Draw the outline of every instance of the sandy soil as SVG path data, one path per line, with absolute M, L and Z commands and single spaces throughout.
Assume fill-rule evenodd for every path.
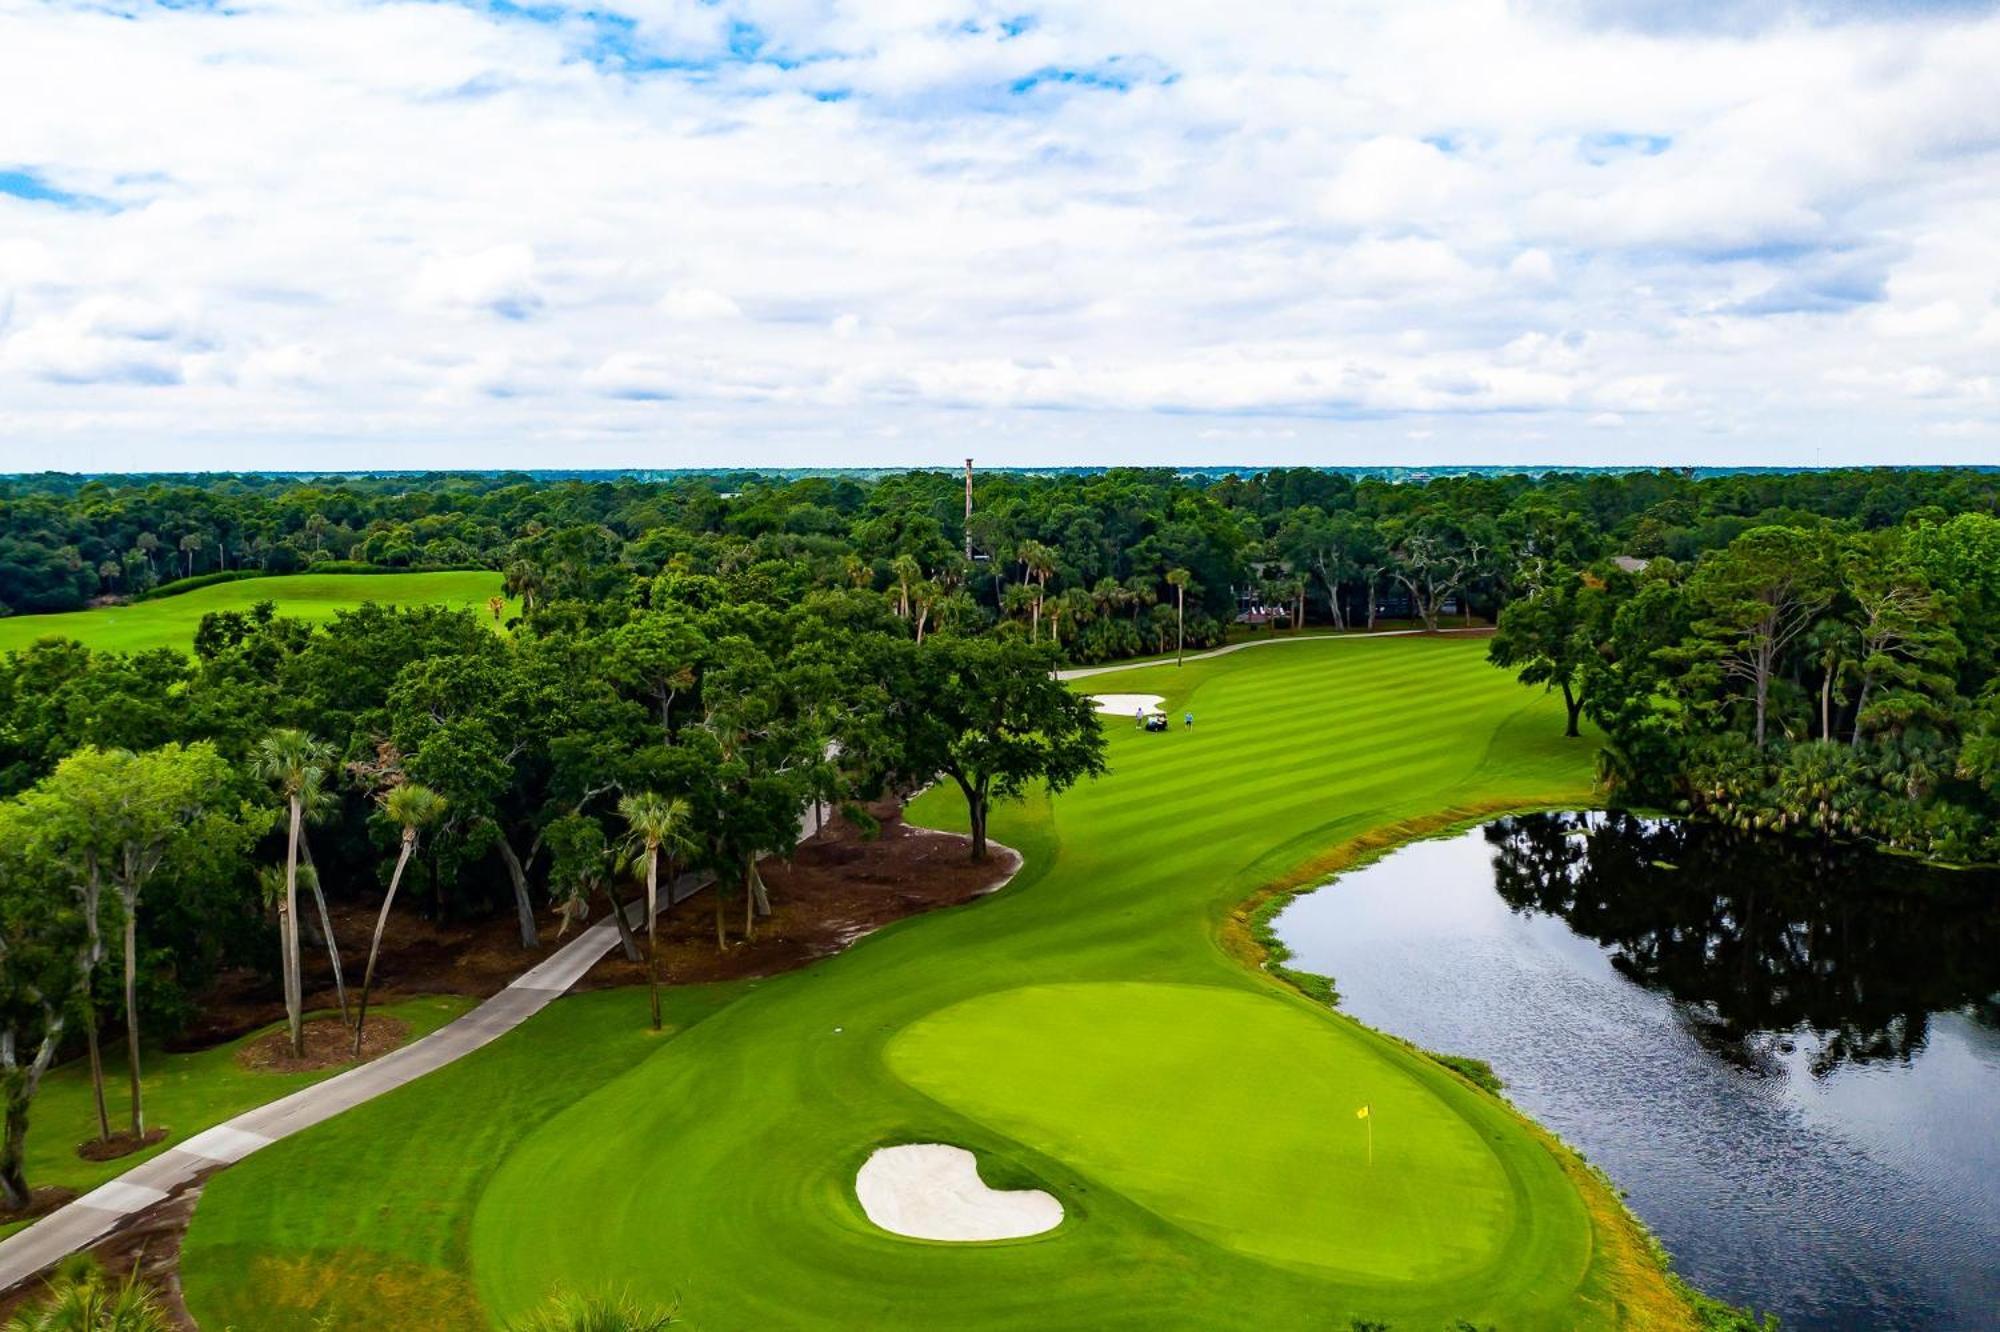
M 1114 717 L 1135 718 L 1140 710 L 1150 713 L 1158 711 L 1163 699 L 1163 695 L 1114 693 L 1089 695 L 1098 712 Z
M 856 1174 L 856 1195 L 869 1219 L 887 1231 L 916 1238 L 953 1241 L 985 1241 L 1025 1237 L 1049 1231 L 1061 1223 L 1064 1213 L 1060 1201 L 1042 1190 L 993 1191 L 980 1179 L 974 1154 L 961 1148 L 944 1144 L 908 1144 L 877 1149 Z

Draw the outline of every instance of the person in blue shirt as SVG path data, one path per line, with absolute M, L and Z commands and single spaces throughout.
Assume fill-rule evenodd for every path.
M 1193 723 L 1193 718 L 1191 710 L 1184 715 L 1184 729 L 1191 731 Z

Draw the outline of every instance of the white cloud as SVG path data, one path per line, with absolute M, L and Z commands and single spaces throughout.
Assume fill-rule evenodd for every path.
M 1445 0 L 1421 6 L 1274 0 L 1252 12 L 1095 0 L 1023 5 L 1016 25 L 974 0 L 822 5 L 782 0 L 618 0 L 543 23 L 478 7 L 347 0 L 250 0 L 211 9 L 0 0 L 0 162 L 77 193 L 72 207 L 0 193 L 0 468 L 131 463 L 182 446 L 189 462 L 299 465 L 930 461 L 966 448 L 1023 461 L 1446 457 L 1545 460 L 1795 459 L 1803 442 L 1838 434 L 1854 457 L 1896 458 L 1915 433 L 1984 461 L 1993 436 L 1944 426 L 1989 419 L 2000 330 L 2000 16 L 1972 11 L 1820 23 L 1662 24 L 1572 7 Z M 1644 416 L 1616 443 L 1591 424 Z

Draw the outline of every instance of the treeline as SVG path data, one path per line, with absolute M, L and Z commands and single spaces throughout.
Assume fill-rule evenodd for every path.
M 771 594 L 793 602 L 809 591 L 859 587 L 894 594 L 913 624 L 967 629 L 1013 623 L 1082 663 L 1212 643 L 1245 611 L 1290 622 L 1367 627 L 1384 613 L 1434 627 L 1452 611 L 1491 617 L 1516 589 L 1516 571 L 1533 559 L 1585 564 L 1610 555 L 1690 561 L 1760 524 L 1831 521 L 1853 531 L 1883 531 L 1913 518 L 2000 509 L 2000 472 L 1896 470 L 1735 474 L 1698 479 L 1679 472 L 1447 478 L 1400 484 L 1307 468 L 1211 479 L 1138 469 L 1079 475 L 980 474 L 968 534 L 958 476 L 916 472 L 866 481 L 838 477 L 762 478 L 753 474 L 541 483 L 522 475 L 295 479 L 240 477 L 112 481 L 55 476 L 0 479 L 0 613 L 60 611 L 218 573 L 315 569 L 481 567 L 504 571 L 514 595 L 636 606 L 650 580 L 670 569 L 715 577 L 755 571 Z
M 1947 517 L 1929 506 L 1873 531 L 1814 516 L 1751 528 L 1691 561 L 1661 556 L 1640 568 L 1545 561 L 1518 570 L 1519 594 L 1501 614 L 1491 656 L 1568 699 L 1572 735 L 1580 713 L 1604 728 L 1603 775 L 1627 802 L 1695 812 L 1738 826 L 1862 840 L 1946 862 L 2000 861 L 2000 518 L 1978 511 Z
M 753 567 L 723 577 L 673 571 L 644 583 L 635 603 L 567 599 L 595 574 L 552 579 L 510 633 L 472 610 L 365 606 L 319 628 L 280 616 L 271 605 L 206 617 L 192 658 L 167 650 L 124 656 L 53 638 L 0 659 L 0 945 L 0 1194 L 25 1206 L 22 1142 L 40 1077 L 72 1039 L 87 1045 L 103 1137 L 112 1137 L 98 1027 L 124 1022 L 131 1141 L 144 1140 L 139 1037 L 170 1030 L 221 965 L 251 963 L 281 982 L 295 1051 L 299 1046 L 305 958 L 331 952 L 344 1017 L 349 1007 L 326 899 L 365 897 L 447 918 L 511 913 L 527 950 L 687 871 L 712 875 L 717 943 L 752 934 L 770 908 L 757 859 L 791 851 L 808 808 L 841 806 L 865 821 L 864 801 L 942 776 L 963 792 L 980 857 L 989 805 L 1039 781 L 1057 789 L 1102 768 L 1102 739 L 1089 704 L 1053 679 L 1051 649 L 1008 636 L 931 632 L 921 644 L 884 596 L 852 587 L 815 590 L 787 603 Z M 359 1049 L 373 953 L 350 1014 Z M 634 961 L 645 954 L 622 912 L 613 912 Z

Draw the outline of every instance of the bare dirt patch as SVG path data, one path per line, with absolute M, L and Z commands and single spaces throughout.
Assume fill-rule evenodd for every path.
M 135 1136 L 129 1131 L 115 1133 L 107 1139 L 91 1139 L 77 1146 L 77 1155 L 86 1161 L 101 1162 L 120 1158 L 162 1141 L 171 1131 L 165 1127 L 157 1126 L 150 1129 L 142 1136 Z
M 259 1071 L 284 1073 L 316 1071 L 368 1061 L 400 1046 L 408 1038 L 408 1023 L 393 1016 L 370 1014 L 359 1062 L 353 1054 L 353 1030 L 336 1018 L 323 1018 L 307 1021 L 302 1028 L 303 1055 L 293 1054 L 288 1031 L 281 1028 L 241 1047 L 236 1054 L 236 1061 L 243 1067 Z
M 177 1328 L 192 1332 L 197 1328 L 184 1303 L 178 1273 L 178 1263 L 183 1237 L 204 1183 L 199 1178 L 182 1186 L 168 1197 L 121 1223 L 117 1229 L 84 1251 L 119 1284 L 135 1274 L 140 1283 L 153 1291 Z M 13 1316 L 42 1295 L 46 1284 L 40 1277 L 21 1282 L 0 1297 L 0 1319 Z

